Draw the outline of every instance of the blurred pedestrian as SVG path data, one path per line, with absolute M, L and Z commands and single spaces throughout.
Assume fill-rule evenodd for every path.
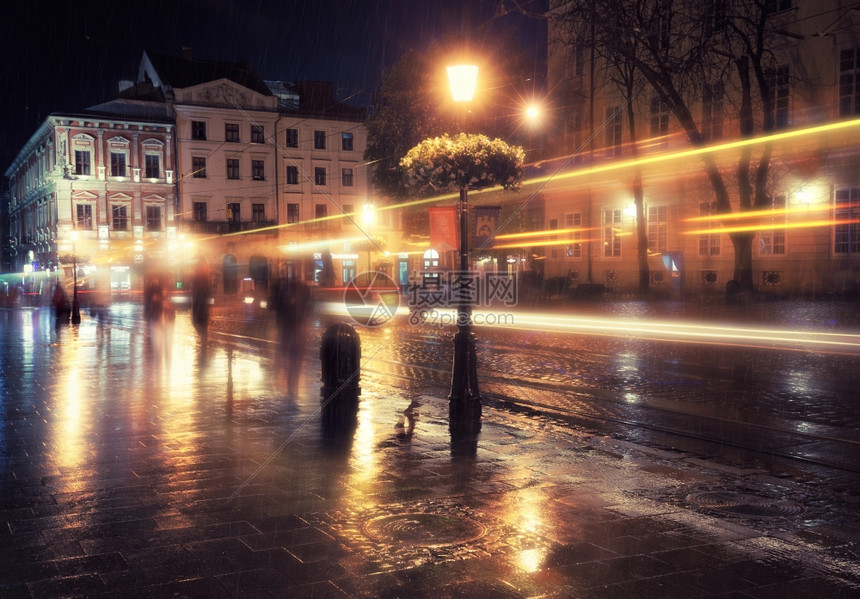
M 212 296 L 211 287 L 211 277 L 208 265 L 204 258 L 200 258 L 191 279 L 192 322 L 195 328 L 201 335 L 205 335 L 207 331 L 210 315 L 210 301 Z
M 57 323 L 70 321 L 71 308 L 66 294 L 61 282 L 57 281 L 54 286 L 54 288 L 51 303 Z
M 145 283 L 144 296 L 144 318 L 149 324 L 153 324 L 157 323 L 161 320 L 165 293 L 159 278 L 153 277 Z
M 297 278 L 282 276 L 273 286 L 269 305 L 275 312 L 278 335 L 280 360 L 286 374 L 286 383 L 288 395 L 295 397 L 298 393 L 300 375 L 303 357 L 306 345 L 306 337 L 305 324 L 312 311 L 312 301 L 310 288 Z

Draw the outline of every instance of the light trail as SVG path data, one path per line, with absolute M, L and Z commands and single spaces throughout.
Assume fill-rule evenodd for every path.
M 624 338 L 633 338 L 657 341 L 695 343 L 706 345 L 728 345 L 757 348 L 817 352 L 860 354 L 860 332 L 833 333 L 828 331 L 754 326 L 723 325 L 712 323 L 688 321 L 622 318 L 596 315 L 576 316 L 546 312 L 479 310 L 472 311 L 475 328 L 491 328 Z M 426 330 L 446 328 L 435 323 L 450 325 L 456 322 L 456 308 L 427 308 L 426 312 L 433 313 L 422 327 Z M 317 305 L 322 312 L 348 317 L 346 305 L 336 302 L 322 302 Z M 386 326 L 397 326 L 410 316 L 410 307 L 401 305 L 397 312 L 398 321 Z

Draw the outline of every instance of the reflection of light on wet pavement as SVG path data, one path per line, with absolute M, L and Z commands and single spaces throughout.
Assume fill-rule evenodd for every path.
M 546 556 L 546 549 L 540 548 L 521 550 L 517 555 L 516 566 L 523 571 L 530 573 L 537 572 L 541 567 Z
M 352 506 L 363 507 L 365 503 L 375 501 L 373 492 L 369 487 L 376 482 L 379 474 L 378 456 L 376 450 L 376 425 L 374 413 L 374 407 L 375 403 L 370 395 L 366 393 L 359 405 L 358 425 L 356 429 L 349 463 L 350 467 L 347 486 L 349 493 L 348 501 Z

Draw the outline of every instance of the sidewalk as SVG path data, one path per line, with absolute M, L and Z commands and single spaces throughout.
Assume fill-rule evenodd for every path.
M 0 554 L 0 597 L 427 597 L 506 597 L 733 598 L 860 597 L 860 512 L 855 504 L 824 489 L 801 494 L 817 500 L 797 503 L 798 486 L 753 470 L 740 471 L 676 453 L 658 451 L 569 428 L 542 415 L 485 406 L 480 433 L 462 438 L 449 432 L 447 399 L 425 395 L 407 396 L 388 381 L 364 375 L 356 428 L 332 431 L 321 425 L 317 358 L 309 356 L 300 398 L 286 398 L 266 348 L 225 343 L 226 335 L 210 335 L 208 346 L 200 344 L 185 314 L 178 314 L 171 347 L 153 347 L 151 338 L 122 319 L 85 319 L 80 327 L 55 330 L 47 311 L 0 311 L 0 406 L 3 410 Z

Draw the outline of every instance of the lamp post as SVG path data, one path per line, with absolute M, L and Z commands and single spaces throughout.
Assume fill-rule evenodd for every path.
M 73 296 L 72 305 L 71 324 L 80 324 L 81 320 L 79 301 L 78 297 L 77 274 L 77 265 L 76 244 L 78 236 L 78 232 L 75 230 L 70 233 L 70 235 L 72 242 L 73 266 Z
M 469 225 L 468 202 L 468 182 L 463 182 L 460 187 L 459 202 L 459 240 L 460 270 L 457 312 L 458 331 L 453 339 L 454 347 L 451 393 L 449 397 L 449 417 L 452 422 L 462 423 L 479 420 L 481 411 L 481 402 L 477 374 L 477 361 L 475 339 L 471 326 L 471 291 L 469 287 L 475 283 L 469 273 L 469 252 L 468 241 Z M 452 95 L 455 102 L 467 102 L 473 98 L 477 79 L 478 67 L 473 65 L 456 65 L 447 68 Z

